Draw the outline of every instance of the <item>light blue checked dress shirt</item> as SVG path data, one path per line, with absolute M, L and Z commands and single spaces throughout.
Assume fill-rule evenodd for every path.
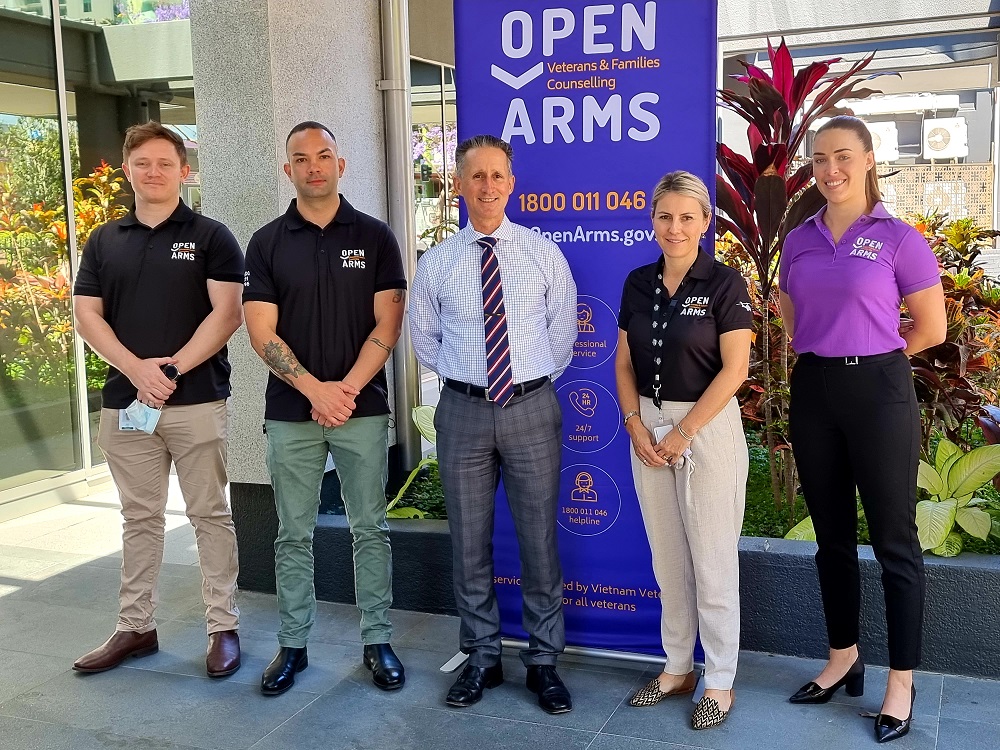
M 513 383 L 524 383 L 544 376 L 558 377 L 570 363 L 577 334 L 577 290 L 567 262 L 556 244 L 506 218 L 492 236 L 498 240 L 494 251 L 499 264 L 507 318 Z M 481 268 L 482 249 L 475 240 L 484 236 L 469 225 L 425 253 L 419 260 L 409 295 L 409 322 L 412 341 L 417 358 L 440 376 L 487 388 Z

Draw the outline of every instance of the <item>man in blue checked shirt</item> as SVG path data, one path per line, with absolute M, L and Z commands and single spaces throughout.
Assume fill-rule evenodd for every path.
M 446 380 L 435 417 L 439 463 L 453 545 L 455 599 L 461 619 L 460 648 L 470 659 L 445 699 L 449 705 L 467 708 L 480 700 L 484 690 L 503 683 L 499 611 L 493 584 L 492 541 L 495 491 L 502 475 L 517 534 L 522 564 L 523 625 L 530 638 L 520 657 L 527 668 L 527 685 L 545 711 L 554 714 L 572 711 L 571 697 L 554 666 L 565 645 L 562 599 L 563 585 L 556 530 L 561 448 L 561 412 L 552 382 L 569 365 L 577 333 L 576 287 L 567 262 L 556 244 L 506 218 L 504 210 L 514 187 L 511 145 L 493 136 L 479 135 L 460 143 L 456 152 L 455 191 L 464 198 L 470 221 L 462 230 L 422 255 L 413 281 L 410 305 L 410 332 L 418 359 Z

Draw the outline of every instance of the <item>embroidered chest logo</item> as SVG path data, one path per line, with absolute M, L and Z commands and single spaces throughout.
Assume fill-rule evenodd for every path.
M 883 248 L 884 242 L 858 236 L 854 242 L 852 250 L 849 255 L 863 258 L 872 261 L 877 260 L 879 251 Z
M 706 316 L 710 299 L 710 296 L 690 296 L 685 299 L 680 314 L 682 316 L 693 316 L 702 317 Z
M 349 268 L 364 269 L 366 265 L 364 249 L 346 249 L 341 250 L 342 268 Z
M 176 242 L 172 244 L 171 253 L 171 260 L 182 260 L 193 261 L 196 259 L 195 255 L 196 249 L 196 243 L 192 242 Z

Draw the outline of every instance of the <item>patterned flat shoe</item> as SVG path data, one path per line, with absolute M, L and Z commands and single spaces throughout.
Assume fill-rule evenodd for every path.
M 697 682 L 694 671 L 687 675 L 680 686 L 672 690 L 664 692 L 660 689 L 659 680 L 655 677 L 645 686 L 639 690 L 630 700 L 630 705 L 636 707 L 644 707 L 653 706 L 665 698 L 693 693 Z
M 726 711 L 721 710 L 718 702 L 714 699 L 707 697 L 703 697 L 696 707 L 691 718 L 692 728 L 696 730 L 706 729 L 720 725 L 725 722 L 731 712 L 736 697 L 731 692 L 732 700 L 730 705 L 730 709 Z

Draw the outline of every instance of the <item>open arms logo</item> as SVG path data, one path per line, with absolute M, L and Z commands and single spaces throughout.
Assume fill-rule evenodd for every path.
M 342 267 L 347 268 L 364 269 L 366 266 L 364 249 L 345 249 L 341 251 Z
M 172 244 L 171 255 L 171 260 L 181 260 L 194 261 L 196 258 L 195 254 L 196 250 L 196 243 L 192 242 L 176 242 Z
M 853 244 L 853 248 L 849 255 L 866 259 L 872 261 L 877 260 L 879 251 L 883 248 L 884 242 L 862 237 L 857 237 Z
M 588 6 L 576 11 L 566 8 L 549 8 L 533 15 L 523 10 L 510 11 L 501 20 L 502 54 L 513 62 L 528 57 L 540 44 L 542 58 L 557 58 L 540 61 L 519 72 L 523 64 L 491 65 L 491 75 L 517 92 L 547 72 L 553 76 L 546 81 L 545 90 L 576 89 L 616 89 L 618 77 L 631 70 L 660 67 L 659 57 L 635 56 L 638 51 L 655 52 L 656 43 L 657 2 L 643 3 L 625 3 L 619 8 L 609 4 Z M 540 101 L 515 96 L 509 103 L 502 134 L 503 139 L 511 143 L 519 138 L 528 144 L 536 143 L 538 124 L 542 143 L 549 144 L 559 139 L 570 144 L 580 136 L 584 142 L 593 142 L 596 130 L 607 129 L 611 141 L 621 141 L 624 136 L 633 141 L 650 141 L 660 133 L 660 120 L 650 107 L 660 101 L 659 93 L 639 91 L 626 99 L 618 93 L 605 97 L 589 94 L 578 102 L 568 96 L 542 96 Z M 566 74 L 583 73 L 585 78 L 565 79 Z M 576 63 L 582 53 L 586 61 Z

